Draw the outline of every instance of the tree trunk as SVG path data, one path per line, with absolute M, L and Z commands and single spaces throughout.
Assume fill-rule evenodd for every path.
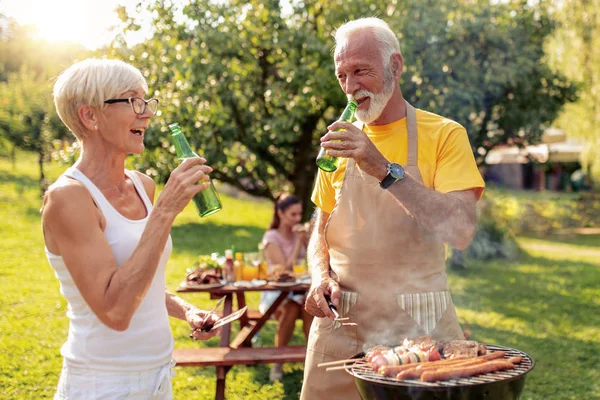
M 16 170 L 16 146 L 13 145 L 11 150 L 10 157 L 12 165 L 12 169 L 15 170 Z
M 303 209 L 303 219 L 308 220 L 313 213 L 314 207 L 310 199 L 312 189 L 312 185 L 315 175 L 316 169 L 315 158 L 317 153 L 313 146 L 313 142 L 312 138 L 319 120 L 321 116 L 314 115 L 307 118 L 301 127 L 302 133 L 297 143 L 296 151 L 294 155 L 296 162 L 293 176 L 291 178 L 294 188 L 294 193 L 301 201 Z
M 39 185 L 41 193 L 42 198 L 43 197 L 48 186 L 45 178 L 43 165 L 44 163 L 44 152 L 41 148 L 38 152 L 38 163 L 40 174 Z

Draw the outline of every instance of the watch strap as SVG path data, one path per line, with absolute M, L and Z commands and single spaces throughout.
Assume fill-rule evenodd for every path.
M 384 179 L 380 182 L 380 187 L 384 189 L 385 189 L 389 188 L 392 184 L 396 182 L 396 178 L 391 175 L 391 173 L 388 173 Z

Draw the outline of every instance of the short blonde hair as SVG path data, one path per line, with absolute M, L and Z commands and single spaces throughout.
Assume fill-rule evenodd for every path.
M 335 53 L 336 56 L 340 48 L 354 35 L 363 31 L 369 31 L 373 33 L 375 38 L 379 44 L 379 48 L 384 65 L 389 65 L 390 59 L 393 54 L 399 53 L 401 54 L 399 42 L 396 36 L 385 21 L 375 17 L 369 17 L 367 18 L 362 18 L 350 21 L 340 26 L 336 31 L 334 36 L 336 44 Z
M 78 115 L 79 108 L 83 105 L 87 105 L 103 109 L 105 100 L 116 97 L 127 91 L 138 90 L 141 86 L 146 93 L 148 89 L 146 81 L 140 71 L 131 65 L 119 60 L 111 59 L 98 59 L 90 58 L 74 64 L 61 73 L 55 83 L 53 92 L 55 107 L 60 118 L 63 122 L 79 140 L 85 136 L 85 128 Z

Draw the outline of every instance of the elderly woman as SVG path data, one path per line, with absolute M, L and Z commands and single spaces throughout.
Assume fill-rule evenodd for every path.
M 172 250 L 170 231 L 174 220 L 195 194 L 208 188 L 208 174 L 212 171 L 203 158 L 188 159 L 173 171 L 163 191 L 154 204 L 155 185 L 152 179 L 142 173 L 125 169 L 126 156 L 144 151 L 143 139 L 150 120 L 157 110 L 158 100 L 144 100 L 148 86 L 139 70 L 121 61 L 88 59 L 70 67 L 59 76 L 54 87 L 54 98 L 58 115 L 81 144 L 81 157 L 47 190 L 42 211 L 42 223 L 47 257 L 60 283 L 61 291 L 68 302 L 69 334 L 61 352 L 64 362 L 55 399 L 170 399 L 173 340 L 168 315 L 188 321 L 194 338 L 204 340 L 216 335 L 218 331 L 206 333 L 196 330 L 205 322 L 215 322 L 217 317 L 193 306 L 165 291 L 165 266 Z

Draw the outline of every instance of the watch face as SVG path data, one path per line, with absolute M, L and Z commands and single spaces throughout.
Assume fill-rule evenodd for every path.
M 398 180 L 403 178 L 405 174 L 403 167 L 400 166 L 400 165 L 392 163 L 390 166 L 390 173 L 394 178 Z

